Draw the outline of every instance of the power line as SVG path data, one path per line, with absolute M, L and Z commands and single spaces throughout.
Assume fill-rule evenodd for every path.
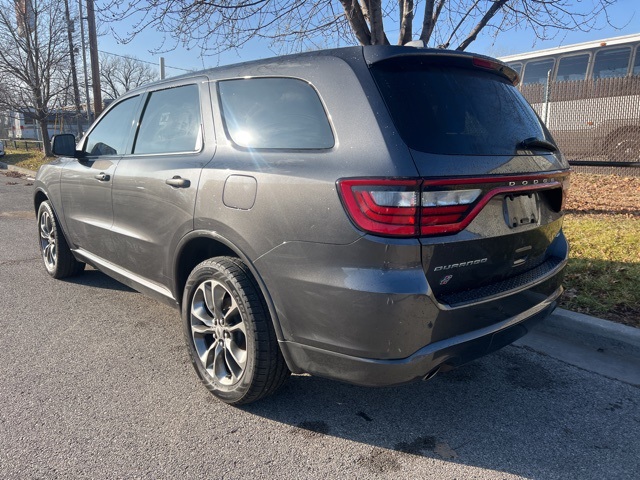
M 143 63 L 155 66 L 157 67 L 159 65 L 156 63 L 128 56 L 113 53 L 101 50 L 99 50 L 99 53 L 106 54 L 118 57 L 127 59 L 131 59 Z M 194 71 L 192 68 L 192 70 L 166 65 L 166 68 L 169 68 L 186 72 L 190 72 Z

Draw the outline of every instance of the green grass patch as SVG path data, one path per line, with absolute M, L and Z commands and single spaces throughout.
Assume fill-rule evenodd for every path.
M 565 217 L 564 230 L 571 247 L 570 259 L 565 276 L 566 293 L 562 300 L 562 307 L 572 310 L 628 324 L 640 328 L 640 218 L 636 216 L 614 215 L 569 215 Z
M 45 157 L 41 151 L 36 149 L 31 149 L 27 150 L 23 149 L 16 149 L 9 146 L 5 145 L 5 156 L 1 158 L 1 162 L 32 170 L 37 171 L 39 167 L 53 159 Z

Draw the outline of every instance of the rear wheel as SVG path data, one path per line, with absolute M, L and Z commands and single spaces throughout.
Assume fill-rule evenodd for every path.
M 230 257 L 217 257 L 203 262 L 196 266 L 189 276 L 184 291 L 182 312 L 184 333 L 192 363 L 202 381 L 211 393 L 226 403 L 236 405 L 254 402 L 273 392 L 283 384 L 289 373 L 280 351 L 268 311 L 261 294 L 250 272 L 240 260 Z
M 39 241 L 39 245 L 45 268 L 50 275 L 56 279 L 60 279 L 76 275 L 84 270 L 85 264 L 76 260 L 69 247 L 61 230 L 49 201 L 45 201 L 40 204 L 37 217 L 38 221 Z

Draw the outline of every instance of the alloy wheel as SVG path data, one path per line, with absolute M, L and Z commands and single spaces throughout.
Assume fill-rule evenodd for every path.
M 199 285 L 194 294 L 191 304 L 190 313 L 190 324 L 192 337 L 198 358 L 204 369 L 220 386 L 231 386 L 237 383 L 244 374 L 247 363 L 247 352 L 246 327 L 236 301 L 226 287 L 221 283 L 215 280 L 206 280 Z
M 55 269 L 57 260 L 57 241 L 52 218 L 48 211 L 41 212 L 39 224 L 41 250 L 45 265 L 49 271 L 53 271 Z

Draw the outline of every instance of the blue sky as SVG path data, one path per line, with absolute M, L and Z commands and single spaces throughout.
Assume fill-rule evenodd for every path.
M 532 32 L 526 31 L 500 33 L 495 39 L 487 34 L 481 33 L 477 40 L 467 50 L 494 56 L 502 56 L 546 48 L 554 47 L 624 35 L 640 33 L 640 2 L 636 0 L 618 0 L 609 10 L 611 21 L 618 29 L 609 26 L 588 32 L 560 32 L 554 40 L 544 42 L 536 39 Z M 267 57 L 276 55 L 277 51 L 271 50 L 267 41 L 253 41 L 237 52 L 228 52 L 220 56 L 201 58 L 199 50 L 188 51 L 180 48 L 161 54 L 154 54 L 149 52 L 160 47 L 162 39 L 158 32 L 148 31 L 138 36 L 130 44 L 122 45 L 109 35 L 99 37 L 98 42 L 99 50 L 126 56 L 132 55 L 142 60 L 158 65 L 160 56 L 164 56 L 167 67 L 167 77 L 183 73 L 183 69 L 196 70 L 215 66 Z M 123 23 L 111 25 L 124 33 L 129 25 Z

